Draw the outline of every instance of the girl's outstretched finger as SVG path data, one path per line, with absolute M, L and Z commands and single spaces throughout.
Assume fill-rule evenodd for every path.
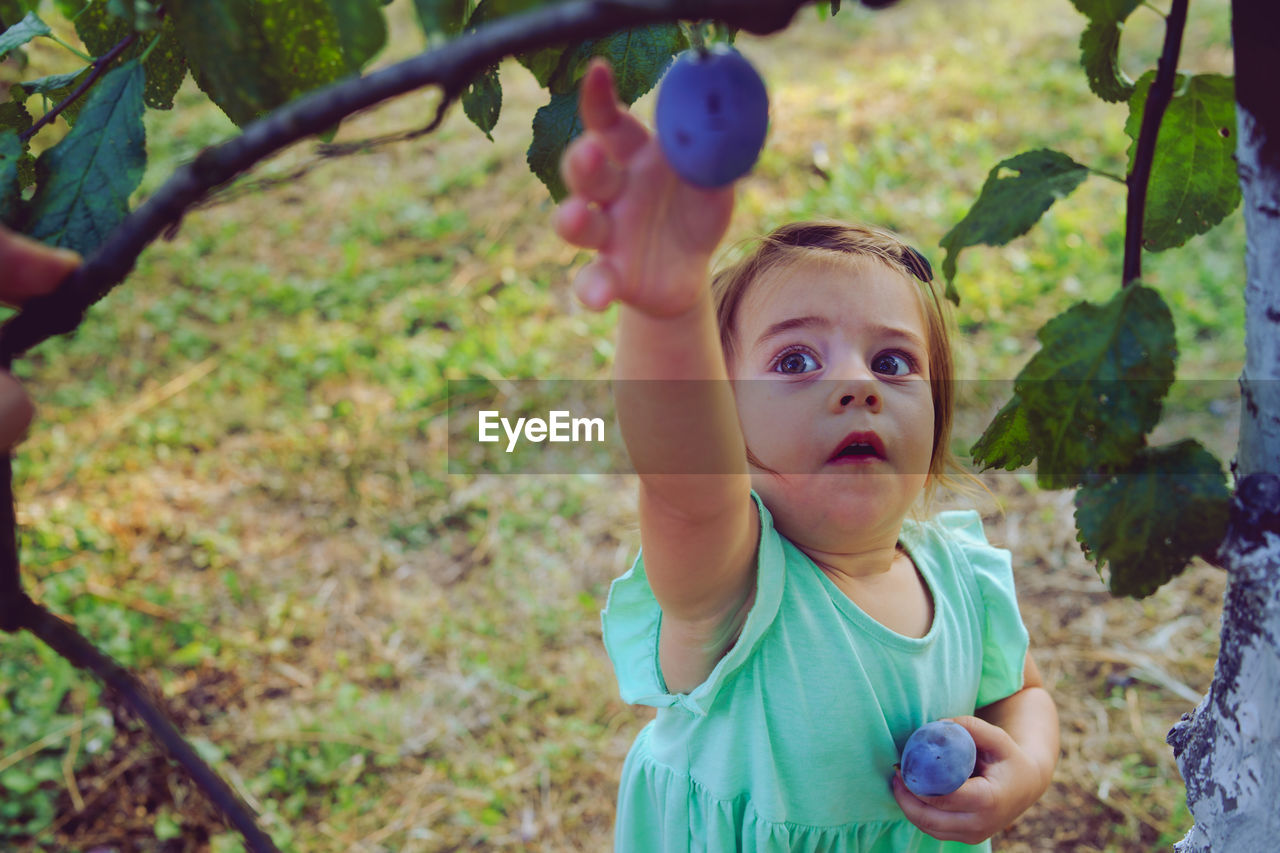
M 553 222 L 556 233 L 569 244 L 585 249 L 600 249 L 607 243 L 610 232 L 609 221 L 602 211 L 585 200 L 575 196 L 568 199 L 558 207 L 554 214 Z
M 609 158 L 620 164 L 626 164 L 648 141 L 649 133 L 643 124 L 622 106 L 614 89 L 612 71 L 604 59 L 596 59 L 591 62 L 581 83 L 579 109 L 585 129 L 596 133 Z
M 603 311 L 615 298 L 615 281 L 616 277 L 612 268 L 607 262 L 598 259 L 584 266 L 575 277 L 573 288 L 580 302 L 591 311 Z
M 567 187 L 571 193 L 602 205 L 609 204 L 620 196 L 626 185 L 626 179 L 622 171 L 611 161 L 597 134 L 589 133 L 579 137 L 568 147 L 561 161 L 561 173 Z

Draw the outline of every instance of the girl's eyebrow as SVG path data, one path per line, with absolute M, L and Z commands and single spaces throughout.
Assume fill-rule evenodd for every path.
M 811 315 L 786 319 L 770 325 L 757 340 L 757 346 L 776 336 L 795 329 L 817 327 L 830 327 L 830 322 L 825 318 Z
M 756 342 L 757 346 L 776 336 L 795 329 L 811 328 L 815 327 L 828 328 L 833 324 L 827 318 L 811 315 L 785 319 L 769 326 Z M 908 329 L 874 323 L 871 327 L 872 332 L 881 336 L 902 338 L 922 350 L 926 349 L 924 342 L 918 335 Z

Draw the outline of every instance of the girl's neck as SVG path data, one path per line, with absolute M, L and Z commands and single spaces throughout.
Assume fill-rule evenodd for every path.
M 897 559 L 906 554 L 899 542 L 892 545 L 878 547 L 852 552 L 829 552 L 797 544 L 797 547 L 834 581 L 841 579 L 870 579 L 887 574 L 893 569 Z

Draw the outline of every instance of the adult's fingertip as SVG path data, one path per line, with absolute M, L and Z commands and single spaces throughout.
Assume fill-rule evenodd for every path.
M 6 371 L 0 371 L 0 453 L 8 453 L 25 435 L 34 415 L 34 406 L 20 382 Z
M 612 301 L 613 295 L 610 276 L 600 263 L 592 263 L 583 268 L 575 279 L 574 286 L 575 293 L 579 301 L 587 308 L 593 311 L 603 311 Z

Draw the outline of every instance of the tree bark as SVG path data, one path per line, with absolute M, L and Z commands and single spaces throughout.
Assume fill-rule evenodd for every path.
M 1280 17 L 1269 0 L 1233 0 L 1232 13 L 1237 105 L 1237 157 L 1246 229 L 1246 358 L 1242 379 L 1242 422 L 1235 468 L 1238 480 L 1229 531 L 1219 554 L 1230 576 L 1224 598 L 1220 651 L 1211 688 L 1197 709 L 1173 727 L 1168 737 L 1187 787 L 1187 802 L 1196 823 L 1175 849 L 1180 853 L 1276 850 L 1280 833 L 1280 812 L 1275 803 L 1280 787 L 1280 631 L 1280 100 L 1275 97 L 1274 82 L 1280 75 L 1280 56 L 1273 48 L 1280 36 Z

